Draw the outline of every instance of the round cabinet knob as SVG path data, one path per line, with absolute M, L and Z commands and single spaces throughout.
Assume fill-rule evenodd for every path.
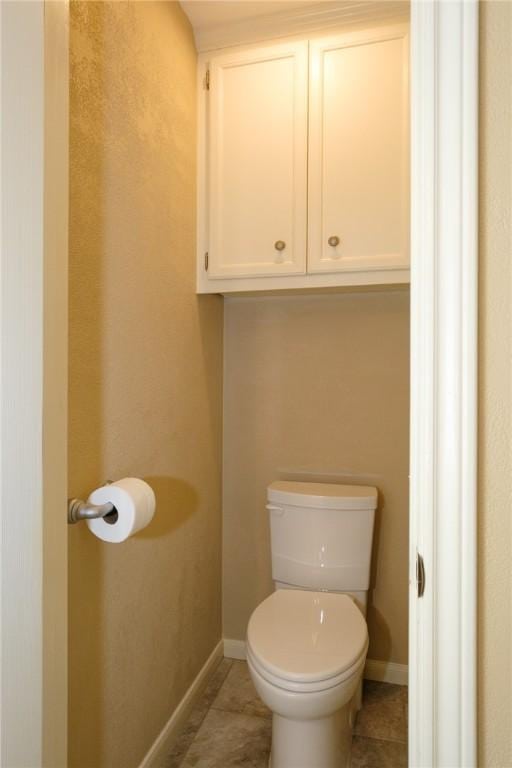
M 277 240 L 274 245 L 275 249 L 278 251 L 282 251 L 285 249 L 286 245 L 286 243 L 285 242 L 281 240 Z
M 332 236 L 328 238 L 328 242 L 329 246 L 334 247 L 338 246 L 340 242 L 340 238 L 337 236 Z

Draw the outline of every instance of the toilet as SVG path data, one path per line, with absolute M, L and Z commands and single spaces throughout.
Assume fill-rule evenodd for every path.
M 273 768 L 349 768 L 353 719 L 360 704 L 362 678 L 368 646 L 366 615 L 375 509 L 377 505 L 377 489 L 364 486 L 276 481 L 268 487 L 267 493 L 271 538 L 272 570 L 275 591 L 256 608 L 249 620 L 247 635 L 247 659 L 249 671 L 259 696 L 273 713 L 271 758 L 269 765 Z

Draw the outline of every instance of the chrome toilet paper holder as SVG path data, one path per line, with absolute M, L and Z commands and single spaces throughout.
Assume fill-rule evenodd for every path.
M 74 524 L 84 520 L 89 520 L 101 518 L 107 518 L 112 515 L 111 519 L 105 521 L 114 523 L 117 519 L 117 511 L 114 505 L 110 502 L 99 505 L 91 504 L 80 499 L 73 498 L 68 500 L 68 524 Z M 114 481 L 107 481 L 104 485 L 110 485 Z

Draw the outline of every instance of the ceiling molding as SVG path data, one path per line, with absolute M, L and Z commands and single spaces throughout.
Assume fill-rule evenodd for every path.
M 239 19 L 219 24 L 199 25 L 193 28 L 198 52 L 203 52 L 231 46 L 258 42 L 265 40 L 329 30 L 363 25 L 377 25 L 390 21 L 401 21 L 409 19 L 409 2 L 405 0 L 378 0 L 342 1 L 308 3 L 298 7 L 294 5 L 288 9 L 251 18 Z

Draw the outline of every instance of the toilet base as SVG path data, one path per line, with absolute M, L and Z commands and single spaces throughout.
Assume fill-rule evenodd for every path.
M 350 724 L 351 701 L 331 716 L 313 720 L 295 720 L 273 713 L 272 744 L 269 767 L 274 768 L 349 768 L 352 736 L 352 730 Z

